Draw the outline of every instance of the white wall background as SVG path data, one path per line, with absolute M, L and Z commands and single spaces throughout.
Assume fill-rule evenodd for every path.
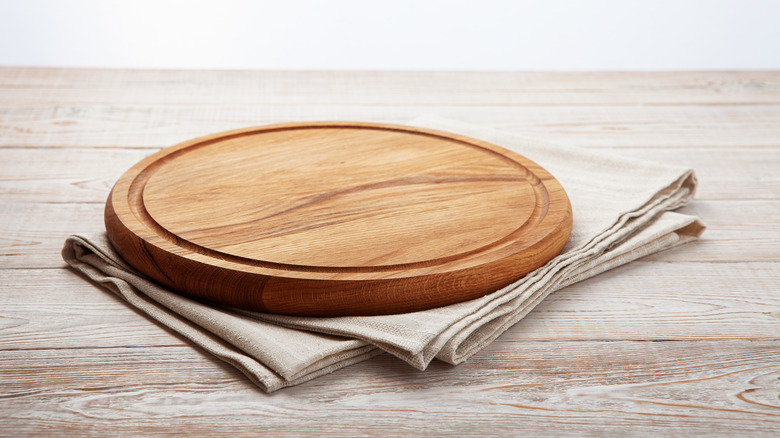
M 269 1 L 229 0 L 213 1 L 137 0 L 123 1 L 91 0 L 0 0 L 0 65 L 166 68 L 265 69 L 523 70 L 640 70 L 729 69 L 780 69 L 780 1 L 766 0 L 528 0 L 436 1 L 283 0 Z

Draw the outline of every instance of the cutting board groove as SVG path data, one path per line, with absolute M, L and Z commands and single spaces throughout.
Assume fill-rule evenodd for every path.
M 106 202 L 105 219 L 109 239 L 127 262 L 159 283 L 193 297 L 244 309 L 299 315 L 364 315 L 408 312 L 455 303 L 483 295 L 508 284 L 548 261 L 563 249 L 571 230 L 572 210 L 563 188 L 548 172 L 526 158 L 492 144 L 449 133 L 404 126 L 346 122 L 318 122 L 266 126 L 214 134 L 169 147 L 140 161 L 119 179 Z

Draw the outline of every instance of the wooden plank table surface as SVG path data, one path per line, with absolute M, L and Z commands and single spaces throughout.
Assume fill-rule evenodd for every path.
M 0 436 L 269 434 L 288 435 L 440 434 L 669 435 L 776 436 L 780 427 L 780 72 L 588 73 L 142 71 L 0 67 Z M 65 267 L 59 253 L 67 234 L 103 229 L 103 204 L 114 181 L 132 164 L 162 147 L 211 132 L 270 123 L 321 120 L 345 120 L 402 123 L 421 114 L 438 115 L 616 154 L 694 167 L 701 185 L 695 200 L 681 211 L 700 216 L 709 227 L 700 241 L 640 260 L 557 292 L 487 348 L 455 368 L 436 361 L 423 373 L 386 354 L 309 382 L 268 395 L 260 391 L 238 371 L 195 348 Z

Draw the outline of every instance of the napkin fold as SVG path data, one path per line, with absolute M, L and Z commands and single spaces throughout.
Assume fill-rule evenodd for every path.
M 571 237 L 560 255 L 512 284 L 480 298 L 457 304 L 419 312 L 392 315 L 349 317 L 300 317 L 260 313 L 209 305 L 183 297 L 154 283 L 126 264 L 112 247 L 104 233 L 69 236 L 61 254 L 69 265 L 104 288 L 116 294 L 160 324 L 174 330 L 205 350 L 238 368 L 251 380 L 267 392 L 298 384 L 385 352 L 390 353 L 422 371 L 435 358 L 453 364 L 460 363 L 479 351 L 528 313 L 548 295 L 554 291 L 641 257 L 680 245 L 697 238 L 705 228 L 698 218 L 671 212 L 693 198 L 697 180 L 691 169 L 630 159 L 564 145 L 557 145 L 504 132 L 445 119 L 422 116 L 409 124 L 475 137 L 517 152 L 538 163 L 556 177 L 567 192 L 573 208 L 573 227 Z

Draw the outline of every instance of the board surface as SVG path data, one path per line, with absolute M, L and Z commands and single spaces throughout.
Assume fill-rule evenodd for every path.
M 506 285 L 548 261 L 562 250 L 571 232 L 571 206 L 561 185 L 544 169 L 520 155 L 488 143 L 453 134 L 406 126 L 342 122 L 317 122 L 266 126 L 214 134 L 169 147 L 140 161 L 119 179 L 108 198 L 105 213 L 106 230 L 112 243 L 127 262 L 163 285 L 205 300 L 246 309 L 297 315 L 365 315 L 407 312 L 451 304 L 484 295 Z

